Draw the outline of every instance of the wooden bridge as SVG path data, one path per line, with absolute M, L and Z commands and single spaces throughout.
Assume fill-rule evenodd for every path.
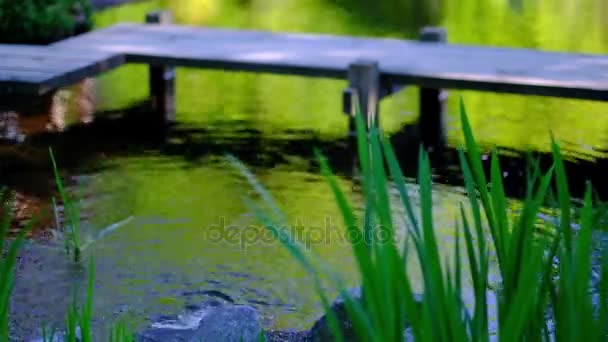
M 47 46 L 0 45 L 0 99 L 43 94 L 128 63 L 150 64 L 150 83 L 152 102 L 158 117 L 166 121 L 174 120 L 174 67 L 179 66 L 240 71 L 262 72 L 343 79 L 348 80 L 349 84 L 344 93 L 344 111 L 352 114 L 355 106 L 361 106 L 371 125 L 377 118 L 379 99 L 393 93 L 405 85 L 421 86 L 421 132 L 432 132 L 440 140 L 428 141 L 430 145 L 441 144 L 441 121 L 445 97 L 442 89 L 447 88 L 608 101 L 608 56 L 534 51 L 536 50 L 469 46 L 445 44 L 446 36 L 442 29 L 428 28 L 422 30 L 419 41 L 361 38 L 328 35 L 294 34 L 193 27 L 172 25 L 169 12 L 155 12 L 147 15 L 147 24 L 120 24 L 78 36 Z

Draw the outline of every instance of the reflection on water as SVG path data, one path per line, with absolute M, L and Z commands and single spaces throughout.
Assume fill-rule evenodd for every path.
M 341 113 L 341 94 L 345 81 L 178 68 L 177 81 L 177 127 L 164 143 L 144 128 L 148 113 L 137 106 L 147 97 L 147 67 L 133 64 L 98 78 L 95 85 L 86 82 L 66 93 L 55 116 L 23 116 L 12 125 L 27 137 L 23 149 L 37 156 L 34 160 L 45 158 L 46 146 L 53 145 L 69 173 L 81 175 L 77 185 L 86 194 L 84 235 L 91 238 L 118 222 L 132 218 L 101 238 L 91 247 L 97 266 L 96 313 L 100 324 L 124 315 L 138 326 L 160 314 L 173 314 L 208 291 L 220 291 L 240 303 L 248 303 L 260 309 L 267 327 L 307 329 L 321 311 L 307 275 L 277 243 L 264 239 L 264 230 L 243 204 L 242 197 L 252 195 L 249 186 L 223 159 L 225 151 L 235 155 L 251 167 L 256 176 L 270 190 L 287 214 L 293 232 L 305 239 L 321 257 L 354 284 L 357 278 L 348 247 L 337 238 L 342 230 L 337 208 L 311 157 L 313 147 L 320 146 L 343 177 L 339 180 L 358 208 L 362 208 L 356 182 L 352 180 L 348 150 L 345 145 L 346 119 Z M 608 10 L 604 1 L 584 0 L 518 1 L 500 2 L 488 0 L 435 1 L 391 0 L 374 7 L 364 0 L 288 0 L 284 1 L 240 0 L 179 0 L 140 2 L 100 12 L 95 16 L 98 28 L 122 21 L 143 21 L 146 11 L 161 7 L 170 8 L 180 24 L 415 38 L 419 26 L 436 22 L 447 27 L 449 42 L 527 47 L 540 49 L 608 53 L 608 28 L 600 15 Z M 448 139 L 454 147 L 462 141 L 455 113 L 457 97 L 464 95 L 476 134 L 484 145 L 498 145 L 517 152 L 529 148 L 546 151 L 549 128 L 565 143 L 569 155 L 590 159 L 603 156 L 606 149 L 607 104 L 569 100 L 451 91 Z M 59 249 L 32 243 L 22 263 L 16 289 L 15 314 L 21 331 L 33 332 L 44 321 L 61 321 L 75 284 L 82 284 L 83 272 L 68 264 Z M 382 102 L 382 126 L 397 142 L 410 137 L 402 125 L 417 121 L 417 89 L 408 88 Z M 457 187 L 435 186 L 436 225 L 445 250 L 449 250 L 453 232 L 452 218 L 462 197 Z M 61 135 L 40 132 L 64 129 L 68 123 L 90 121 L 94 101 L 99 111 L 95 124 L 73 127 Z M 516 166 L 507 165 L 514 191 L 521 183 Z M 405 168 L 415 169 L 407 150 L 400 150 Z M 37 163 L 41 178 L 49 180 L 48 163 Z M 14 167 L 21 170 L 31 164 L 23 162 Z M 416 188 L 411 189 L 412 199 L 417 202 Z M 126 111 L 124 119 L 111 118 Z
M 273 2 L 247 1 L 180 0 L 176 1 L 151 1 L 106 12 L 96 18 L 98 25 L 105 26 L 121 20 L 142 21 L 142 12 L 162 5 L 172 10 L 178 22 L 196 25 L 247 28 L 296 32 L 314 32 L 371 36 L 416 38 L 419 25 L 437 23 L 447 28 L 449 42 L 455 43 L 532 48 L 541 50 L 604 53 L 608 52 L 608 28 L 602 16 L 607 6 L 604 1 L 588 0 L 514 1 L 506 2 L 468 0 L 458 1 L 420 1 L 392 0 L 374 4 L 360 0 L 318 0 Z M 343 135 L 345 122 L 338 114 L 340 104 L 339 94 L 344 86 L 343 82 L 267 75 L 258 75 L 179 69 L 177 79 L 179 120 L 207 127 L 217 121 L 248 117 L 254 128 L 267 133 L 289 129 L 313 129 L 321 135 L 332 138 Z M 453 91 L 450 102 L 449 140 L 454 146 L 460 142 L 459 124 L 456 118 L 458 99 L 463 96 L 471 113 L 471 122 L 483 144 L 504 146 L 518 150 L 532 149 L 546 151 L 549 128 L 561 140 L 568 143 L 568 153 L 580 158 L 591 159 L 604 156 L 606 147 L 607 104 L 597 102 L 486 93 Z M 108 75 L 101 94 L 105 108 L 119 108 L 147 95 L 145 67 L 133 66 Z M 382 120 L 386 131 L 393 132 L 405 122 L 415 122 L 418 110 L 416 89 L 411 88 L 382 102 Z M 581 120 L 590 114 L 595 120 Z
M 0 111 L 0 143 L 23 143 L 26 137 L 47 132 L 60 132 L 65 130 L 70 123 L 91 123 L 94 117 L 96 96 L 95 80 L 88 78 L 71 87 L 51 92 L 39 98 L 32 99 L 26 98 L 18 101 L 15 109 Z

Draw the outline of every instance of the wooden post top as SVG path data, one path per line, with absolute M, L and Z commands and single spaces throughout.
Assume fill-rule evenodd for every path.
M 447 42 L 447 32 L 445 28 L 439 27 L 433 27 L 427 26 L 429 27 L 423 27 L 420 31 L 419 36 L 419 40 L 425 42 Z
M 156 10 L 154 11 L 148 12 L 146 15 L 146 23 L 155 24 L 169 24 L 173 22 L 173 20 L 172 15 L 170 11 L 162 10 Z

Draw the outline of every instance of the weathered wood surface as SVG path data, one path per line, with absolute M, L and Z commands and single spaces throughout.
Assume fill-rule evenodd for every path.
M 87 77 L 93 76 L 116 67 L 124 63 L 125 59 L 123 54 L 108 53 L 98 50 L 85 50 L 73 51 L 60 48 L 45 46 L 0 45 L 0 95 L 41 95 L 53 89 L 73 84 Z
M 135 24 L 121 24 L 62 42 L 55 45 L 73 49 L 81 48 L 114 53 L 125 53 L 128 62 L 280 73 L 345 79 L 349 64 L 359 59 L 374 60 L 378 62 L 382 76 L 396 83 L 415 84 L 423 87 L 467 89 L 524 94 L 600 100 L 608 100 L 608 56 L 546 52 L 531 50 L 428 43 L 393 39 L 377 39 L 305 34 L 291 34 L 167 25 L 162 26 Z
M 159 66 L 180 66 L 277 73 L 346 79 L 349 64 L 361 59 L 378 61 L 383 83 L 410 84 L 428 88 L 451 88 L 598 100 L 608 100 L 608 56 L 543 52 L 532 50 L 438 44 L 392 39 L 377 39 L 305 34 L 292 34 L 205 28 L 171 25 L 121 24 L 72 38 L 47 47 L 29 47 L 0 45 L 0 56 L 6 56 L 6 63 L 0 57 L 0 93 L 29 92 L 43 93 L 52 87 L 62 86 L 109 69 L 123 62 L 144 63 Z M 17 55 L 25 59 L 20 68 Z

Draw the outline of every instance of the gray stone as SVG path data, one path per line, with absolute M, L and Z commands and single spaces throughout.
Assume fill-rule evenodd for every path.
M 355 340 L 355 334 L 353 326 L 349 319 L 343 296 L 339 296 L 332 302 L 331 309 L 335 314 L 341 328 L 344 337 L 346 341 L 350 341 Z M 333 340 L 330 327 L 326 315 L 322 315 L 315 323 L 310 331 L 310 340 L 315 342 L 320 341 L 331 341 Z M 361 289 L 360 287 L 348 289 L 349 296 L 355 300 L 360 301 L 362 296 Z
M 166 318 L 153 324 L 150 328 L 140 333 L 139 342 L 197 342 L 201 341 L 210 342 L 248 342 L 258 341 L 262 331 L 259 314 L 255 309 L 249 306 L 232 304 L 218 301 L 211 301 L 195 306 L 196 310 L 190 310 L 174 318 Z
M 355 341 L 357 340 L 353 325 L 348 316 L 344 299 L 340 295 L 332 302 L 331 309 L 335 314 L 340 326 L 345 341 Z M 326 316 L 322 315 L 314 324 L 309 333 L 309 340 L 316 342 L 334 341 Z M 348 289 L 349 296 L 357 301 L 361 301 L 362 296 L 361 287 Z M 420 304 L 422 300 L 422 295 L 416 295 L 415 300 Z M 408 342 L 411 337 L 411 334 L 406 329 L 405 337 Z
M 309 331 L 296 331 L 298 332 L 290 331 L 284 331 L 272 330 L 266 332 L 265 337 L 266 335 L 266 342 L 309 342 Z
M 404 342 L 414 342 L 415 340 L 411 327 L 407 327 L 404 333 Z
M 259 341 L 259 337 L 262 332 L 259 315 L 255 309 L 249 306 L 241 305 L 232 305 L 230 306 L 224 306 L 209 315 L 205 316 L 201 322 L 196 335 L 198 341 L 240 341 Z

